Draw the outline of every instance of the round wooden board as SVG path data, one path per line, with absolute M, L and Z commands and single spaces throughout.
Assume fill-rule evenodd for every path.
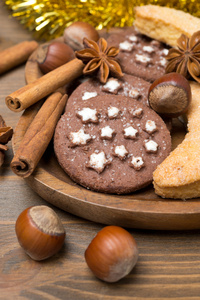
M 185 201 L 179 200 L 162 199 L 155 194 L 152 186 L 129 195 L 111 195 L 93 192 L 82 187 L 74 183 L 60 167 L 54 155 L 53 146 L 51 143 L 42 158 L 35 171 L 29 178 L 25 179 L 32 189 L 48 202 L 68 212 L 86 219 L 104 224 L 113 224 L 125 227 L 134 228 L 164 230 L 177 230 L 200 229 L 200 199 L 193 199 Z M 13 150 L 16 151 L 21 140 L 28 126 L 39 109 L 38 103 L 32 107 L 26 110 L 20 119 L 15 131 L 13 139 Z M 25 73 L 27 82 L 29 83 L 41 76 L 36 60 L 37 51 L 35 51 L 26 64 Z M 181 124 L 177 122 L 172 134 L 173 147 L 180 143 L 184 137 L 185 133 Z

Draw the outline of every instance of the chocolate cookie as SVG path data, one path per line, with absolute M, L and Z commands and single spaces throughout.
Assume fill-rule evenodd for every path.
M 165 58 L 168 53 L 168 47 L 164 44 L 156 40 L 154 40 L 146 36 L 139 33 L 134 27 L 130 27 L 130 28 L 122 30 L 120 33 L 112 34 L 107 38 L 108 45 L 118 47 L 120 51 L 117 57 L 116 57 L 121 66 L 124 73 L 130 74 L 144 79 L 151 82 L 162 76 L 165 72 L 166 62 Z
M 121 79 L 113 78 L 109 78 L 106 84 L 102 84 L 97 80 L 91 78 L 86 80 L 77 87 L 75 89 L 72 93 L 68 100 L 67 104 L 66 109 L 72 105 L 76 105 L 79 101 L 83 101 L 87 100 L 92 99 L 99 95 L 106 95 L 111 94 L 118 95 L 122 95 L 138 101 L 138 102 L 148 106 L 149 108 L 148 97 L 148 91 L 151 84 L 141 78 L 126 74 Z M 164 120 L 168 129 L 171 130 L 172 126 L 171 118 L 165 118 Z
M 106 84 L 102 84 L 97 80 L 91 78 L 87 80 L 82 83 L 75 89 L 71 95 L 68 100 L 66 109 L 72 105 L 76 105 L 79 101 L 84 102 L 95 97 L 99 95 L 109 95 L 107 94 L 122 95 L 134 99 L 148 106 L 148 92 L 150 85 L 150 83 L 140 78 L 133 76 L 125 74 L 121 79 L 113 78 L 109 78 Z
M 89 189 L 101 192 L 119 194 L 123 194 L 133 192 L 146 186 L 152 182 L 152 175 L 157 166 L 167 157 L 171 149 L 171 140 L 170 135 L 163 120 L 151 109 L 134 99 L 120 95 L 104 94 L 88 100 L 82 101 L 77 101 L 75 105 L 68 105 L 67 110 L 61 118 L 57 125 L 54 138 L 54 147 L 57 158 L 61 166 L 72 179 L 79 184 Z

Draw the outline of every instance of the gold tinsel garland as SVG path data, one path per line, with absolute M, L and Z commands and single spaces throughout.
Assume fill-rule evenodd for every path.
M 170 7 L 185 11 L 195 16 L 200 17 L 200 0 L 152 0 L 148 1 L 130 0 L 20 0 L 4 0 L 8 8 L 12 10 L 12 16 L 16 18 L 26 27 L 31 31 L 33 31 L 35 38 L 38 38 L 48 40 L 62 35 L 65 28 L 75 21 L 83 21 L 89 23 L 98 29 L 114 27 L 132 26 L 134 19 L 134 7 L 137 6 L 151 4 Z

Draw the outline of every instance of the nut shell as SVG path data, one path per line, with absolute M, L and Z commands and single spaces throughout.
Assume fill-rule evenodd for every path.
M 89 267 L 96 277 L 104 281 L 109 282 L 114 282 L 118 281 L 122 278 L 129 274 L 135 265 L 138 259 L 138 250 L 137 245 L 135 240 L 129 232 L 122 228 L 117 226 L 107 226 L 97 233 L 97 234 L 91 242 L 85 252 L 85 259 Z
M 178 73 L 168 73 L 154 81 L 152 85 L 150 86 L 148 94 L 148 99 L 150 107 L 158 113 L 166 117 L 177 117 L 185 113 L 187 110 L 192 98 L 190 85 L 188 81 L 185 77 Z
M 94 27 L 87 23 L 79 21 L 78 21 L 76 22 L 75 22 L 64 30 L 64 35 L 63 33 L 64 41 L 65 43 L 69 45 L 72 49 L 77 50 L 84 48 L 83 43 L 83 38 L 85 38 L 85 37 L 90 40 L 98 41 L 99 37 L 99 35 L 97 31 Z
M 63 42 L 55 41 L 50 44 L 43 45 L 38 52 L 37 62 L 42 72 L 45 74 L 57 68 L 75 58 L 75 54 L 72 48 Z
M 54 255 L 60 250 L 63 245 L 65 238 L 65 231 L 63 226 L 60 220 L 54 211 L 50 208 L 46 206 L 36 206 L 25 209 L 19 216 L 16 222 L 15 229 L 18 240 L 21 246 L 29 256 L 33 259 L 38 261 L 46 259 Z

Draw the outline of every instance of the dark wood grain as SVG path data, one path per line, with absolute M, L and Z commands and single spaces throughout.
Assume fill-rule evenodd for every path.
M 55 299 L 84 300 L 104 299 L 109 300 L 142 299 L 155 299 L 200 300 L 200 231 L 173 231 L 129 230 L 136 240 L 139 248 L 139 260 L 131 274 L 116 284 L 107 284 L 95 278 L 87 267 L 84 258 L 84 252 L 93 237 L 104 225 L 84 220 L 50 205 L 30 188 L 25 181 L 11 172 L 9 165 L 13 156 L 11 143 L 9 143 L 9 149 L 3 166 L 0 170 L 0 299 L 5 300 L 15 299 L 50 300 Z M 54 208 L 60 217 L 66 230 L 66 236 L 65 247 L 55 256 L 44 262 L 36 262 L 27 257 L 17 242 L 14 229 L 16 220 L 20 212 L 30 205 L 46 204 Z M 4 102 L 6 96 L 25 84 L 24 70 L 25 66 L 23 65 L 0 77 L 0 114 L 4 117 L 7 124 L 15 128 L 20 118 L 20 114 L 9 111 Z M 9 18 L 9 13 L 0 1 L 0 39 L 4 41 L 4 47 L 31 38 L 31 34 L 26 31 L 16 20 Z

